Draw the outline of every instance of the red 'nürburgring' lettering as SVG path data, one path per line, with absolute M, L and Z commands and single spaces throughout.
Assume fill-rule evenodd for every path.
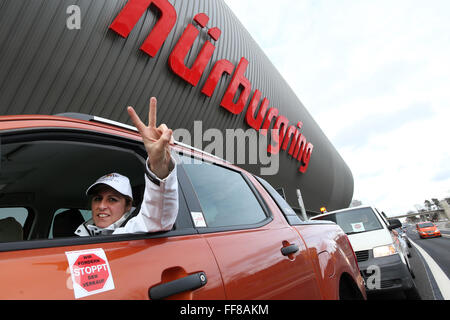
M 266 134 L 275 118 L 272 133 L 272 138 L 267 150 L 270 154 L 277 154 L 280 150 L 286 150 L 289 144 L 288 154 L 300 162 L 299 172 L 306 173 L 314 146 L 301 132 L 302 122 L 298 122 L 297 127 L 289 124 L 289 120 L 284 116 L 279 114 L 279 109 L 269 106 L 269 100 L 264 97 L 258 110 L 258 107 L 262 94 L 257 88 L 250 101 L 245 117 L 247 124 L 262 134 Z M 167 0 L 129 0 L 114 20 L 109 27 L 121 36 L 126 38 L 144 13 L 152 4 L 162 13 L 140 49 L 152 57 L 156 55 L 172 30 L 177 20 L 177 14 L 173 5 Z M 242 57 L 239 62 L 237 68 L 229 61 L 225 59 L 216 61 L 201 91 L 206 96 L 211 97 L 220 79 L 223 74 L 233 75 L 219 106 L 234 114 L 240 114 L 244 110 L 252 90 L 250 81 L 244 76 L 249 62 L 246 58 Z M 186 58 L 200 32 L 197 27 L 189 23 L 185 29 L 169 55 L 168 64 L 172 71 L 191 85 L 195 87 L 198 83 L 212 57 L 216 47 L 211 41 L 207 40 L 202 47 L 191 68 L 187 67 L 185 63 Z M 198 13 L 193 20 L 202 29 L 206 27 L 210 18 L 204 13 Z M 213 41 L 218 41 L 221 35 L 221 31 L 218 27 L 208 28 L 208 35 Z M 235 96 L 239 93 L 239 97 Z

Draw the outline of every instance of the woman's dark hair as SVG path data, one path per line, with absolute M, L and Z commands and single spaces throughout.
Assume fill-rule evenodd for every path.
M 92 198 L 97 195 L 101 192 L 106 189 L 111 189 L 115 191 L 121 196 L 125 198 L 126 203 L 126 207 L 134 205 L 133 204 L 133 200 L 129 197 L 125 195 L 124 195 L 113 188 L 105 184 L 99 184 L 92 188 L 93 189 L 89 192 L 88 199 L 88 207 L 91 211 L 92 210 L 91 206 L 92 202 Z

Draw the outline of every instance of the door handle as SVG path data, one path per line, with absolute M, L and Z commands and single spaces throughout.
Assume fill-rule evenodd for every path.
M 281 251 L 284 256 L 288 256 L 289 255 L 297 252 L 298 250 L 299 252 L 299 247 L 295 244 L 294 244 L 281 248 Z
M 199 272 L 194 274 L 181 278 L 158 285 L 155 286 L 149 289 L 149 295 L 150 299 L 155 300 L 159 300 L 182 292 L 191 291 L 204 286 L 207 282 L 206 274 L 203 272 Z

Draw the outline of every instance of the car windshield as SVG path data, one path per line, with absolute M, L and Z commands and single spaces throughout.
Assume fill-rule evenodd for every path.
M 424 228 L 431 227 L 435 226 L 431 223 L 421 223 L 423 224 L 419 224 L 419 228 Z
M 315 219 L 325 220 L 329 220 L 334 222 L 340 226 L 347 235 L 352 234 L 371 231 L 379 229 L 382 229 L 382 225 L 377 218 L 371 208 L 361 208 L 359 209 L 354 209 L 347 211 L 343 211 L 321 217 L 316 217 Z

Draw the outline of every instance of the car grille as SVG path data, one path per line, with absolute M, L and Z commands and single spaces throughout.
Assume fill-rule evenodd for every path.
M 356 251 L 355 254 L 358 262 L 367 261 L 369 257 L 369 250 L 363 250 L 361 251 Z
M 400 283 L 398 280 L 382 280 L 381 282 L 380 280 L 380 285 L 381 289 L 389 288 L 397 285 Z

